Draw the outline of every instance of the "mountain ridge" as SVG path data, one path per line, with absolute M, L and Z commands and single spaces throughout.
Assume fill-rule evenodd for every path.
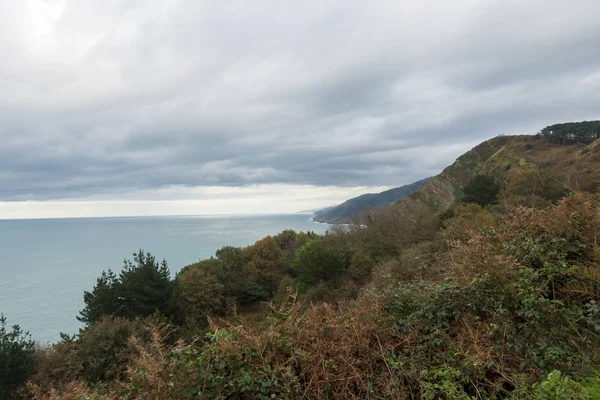
M 368 193 L 350 199 L 338 205 L 318 210 L 314 214 L 313 220 L 317 222 L 335 224 L 351 223 L 352 218 L 369 210 L 389 205 L 406 197 L 427 183 L 432 177 L 428 177 L 415 182 L 378 193 Z

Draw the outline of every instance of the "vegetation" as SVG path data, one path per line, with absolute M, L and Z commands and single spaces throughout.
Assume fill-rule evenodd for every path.
M 546 127 L 540 133 L 542 136 L 551 142 L 561 145 L 567 145 L 577 143 L 591 143 L 600 138 L 600 121 L 584 121 L 582 122 L 574 122 L 557 124 Z
M 27 333 L 22 331 L 18 325 L 15 325 L 11 328 L 7 327 L 7 318 L 0 314 L 0 398 L 7 399 L 17 396 L 17 391 L 25 382 L 33 372 L 34 368 L 34 344 Z
M 490 204 L 496 204 L 498 199 L 498 194 L 500 190 L 500 183 L 493 177 L 485 175 L 477 175 L 463 188 L 463 194 L 462 201 L 466 203 L 474 203 L 484 207 Z
M 385 207 L 404 198 L 418 190 L 428 182 L 432 177 L 429 177 L 410 184 L 384 191 L 380 193 L 371 193 L 362 195 L 348 200 L 343 203 L 333 207 L 329 207 L 315 212 L 314 220 L 320 222 L 333 224 L 346 223 L 352 222 L 352 217 L 371 209 Z
M 151 316 L 156 310 L 166 316 L 171 316 L 173 312 L 173 285 L 171 281 L 168 266 L 165 260 L 161 263 L 157 262 L 154 256 L 141 250 L 134 257 L 134 262 L 126 260 L 118 277 L 110 270 L 103 272 L 92 292 L 84 292 L 85 307 L 80 313 L 79 320 L 86 323 L 93 323 L 106 315 L 130 318 Z
M 211 258 L 185 267 L 171 280 L 166 266 L 140 250 L 118 276 L 109 271 L 101 275 L 94 290 L 84 295 L 86 306 L 80 315 L 86 326 L 79 333 L 37 353 L 34 375 L 21 373 L 18 383 L 29 379 L 28 395 L 37 399 L 268 399 L 274 398 L 341 399 L 577 399 L 598 398 L 600 383 L 600 195 L 597 191 L 600 144 L 559 148 L 553 143 L 530 137 L 500 137 L 476 147 L 410 197 L 390 207 L 371 212 L 346 227 L 335 227 L 326 235 L 285 231 L 242 248 L 223 247 Z

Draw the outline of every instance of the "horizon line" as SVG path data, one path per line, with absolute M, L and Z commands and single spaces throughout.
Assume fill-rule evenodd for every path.
M 222 214 L 182 214 L 136 215 L 125 215 L 103 216 L 77 216 L 55 217 L 43 217 L 37 218 L 33 217 L 13 218 L 4 218 L 0 217 L 0 221 L 21 221 L 44 220 L 59 220 L 90 219 L 112 219 L 143 218 L 162 218 L 185 217 L 199 217 L 203 218 L 212 217 L 241 217 L 264 216 L 304 215 L 312 215 L 314 212 L 309 213 L 300 211 L 296 212 L 278 213 L 244 213 Z

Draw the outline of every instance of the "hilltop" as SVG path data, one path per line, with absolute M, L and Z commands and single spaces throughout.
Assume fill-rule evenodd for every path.
M 499 136 L 483 142 L 461 156 L 437 176 L 424 179 L 414 183 L 375 194 L 367 194 L 350 199 L 339 205 L 316 211 L 314 215 L 314 221 L 335 224 L 351 223 L 356 216 L 363 216 L 367 212 L 376 212 L 397 202 L 396 207 L 405 208 L 407 217 L 425 206 L 435 213 L 442 213 L 460 199 L 464 186 L 478 175 L 493 176 L 503 188 L 501 198 L 508 201 L 554 201 L 562 197 L 567 189 L 573 190 L 594 191 L 600 187 L 599 148 L 597 140 L 600 136 L 600 121 L 584 121 L 550 125 L 534 135 Z
M 600 141 L 584 142 L 574 142 L 569 145 L 558 145 L 556 139 L 543 133 L 534 135 L 500 136 L 481 143 L 460 157 L 453 163 L 419 189 L 393 206 L 409 218 L 424 208 L 433 213 L 442 214 L 462 198 L 464 189 L 476 176 L 482 175 L 491 177 L 497 181 L 500 186 L 498 198 L 504 205 L 517 204 L 535 206 L 547 205 L 563 197 L 567 191 L 599 192 L 600 188 Z M 600 131 L 598 121 L 581 123 L 587 126 L 591 125 Z M 578 128 L 577 123 L 568 123 L 570 127 Z M 542 132 L 553 132 L 546 127 Z

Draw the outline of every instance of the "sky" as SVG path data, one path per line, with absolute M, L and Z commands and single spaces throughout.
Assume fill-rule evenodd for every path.
M 36 218 L 88 216 L 201 214 L 282 213 L 329 206 L 366 192 L 376 192 L 434 175 L 477 143 L 500 134 L 536 133 L 545 126 L 559 122 L 600 119 L 600 3 L 596 0 L 438 0 L 344 1 L 61 0 L 0 0 L 0 218 Z

